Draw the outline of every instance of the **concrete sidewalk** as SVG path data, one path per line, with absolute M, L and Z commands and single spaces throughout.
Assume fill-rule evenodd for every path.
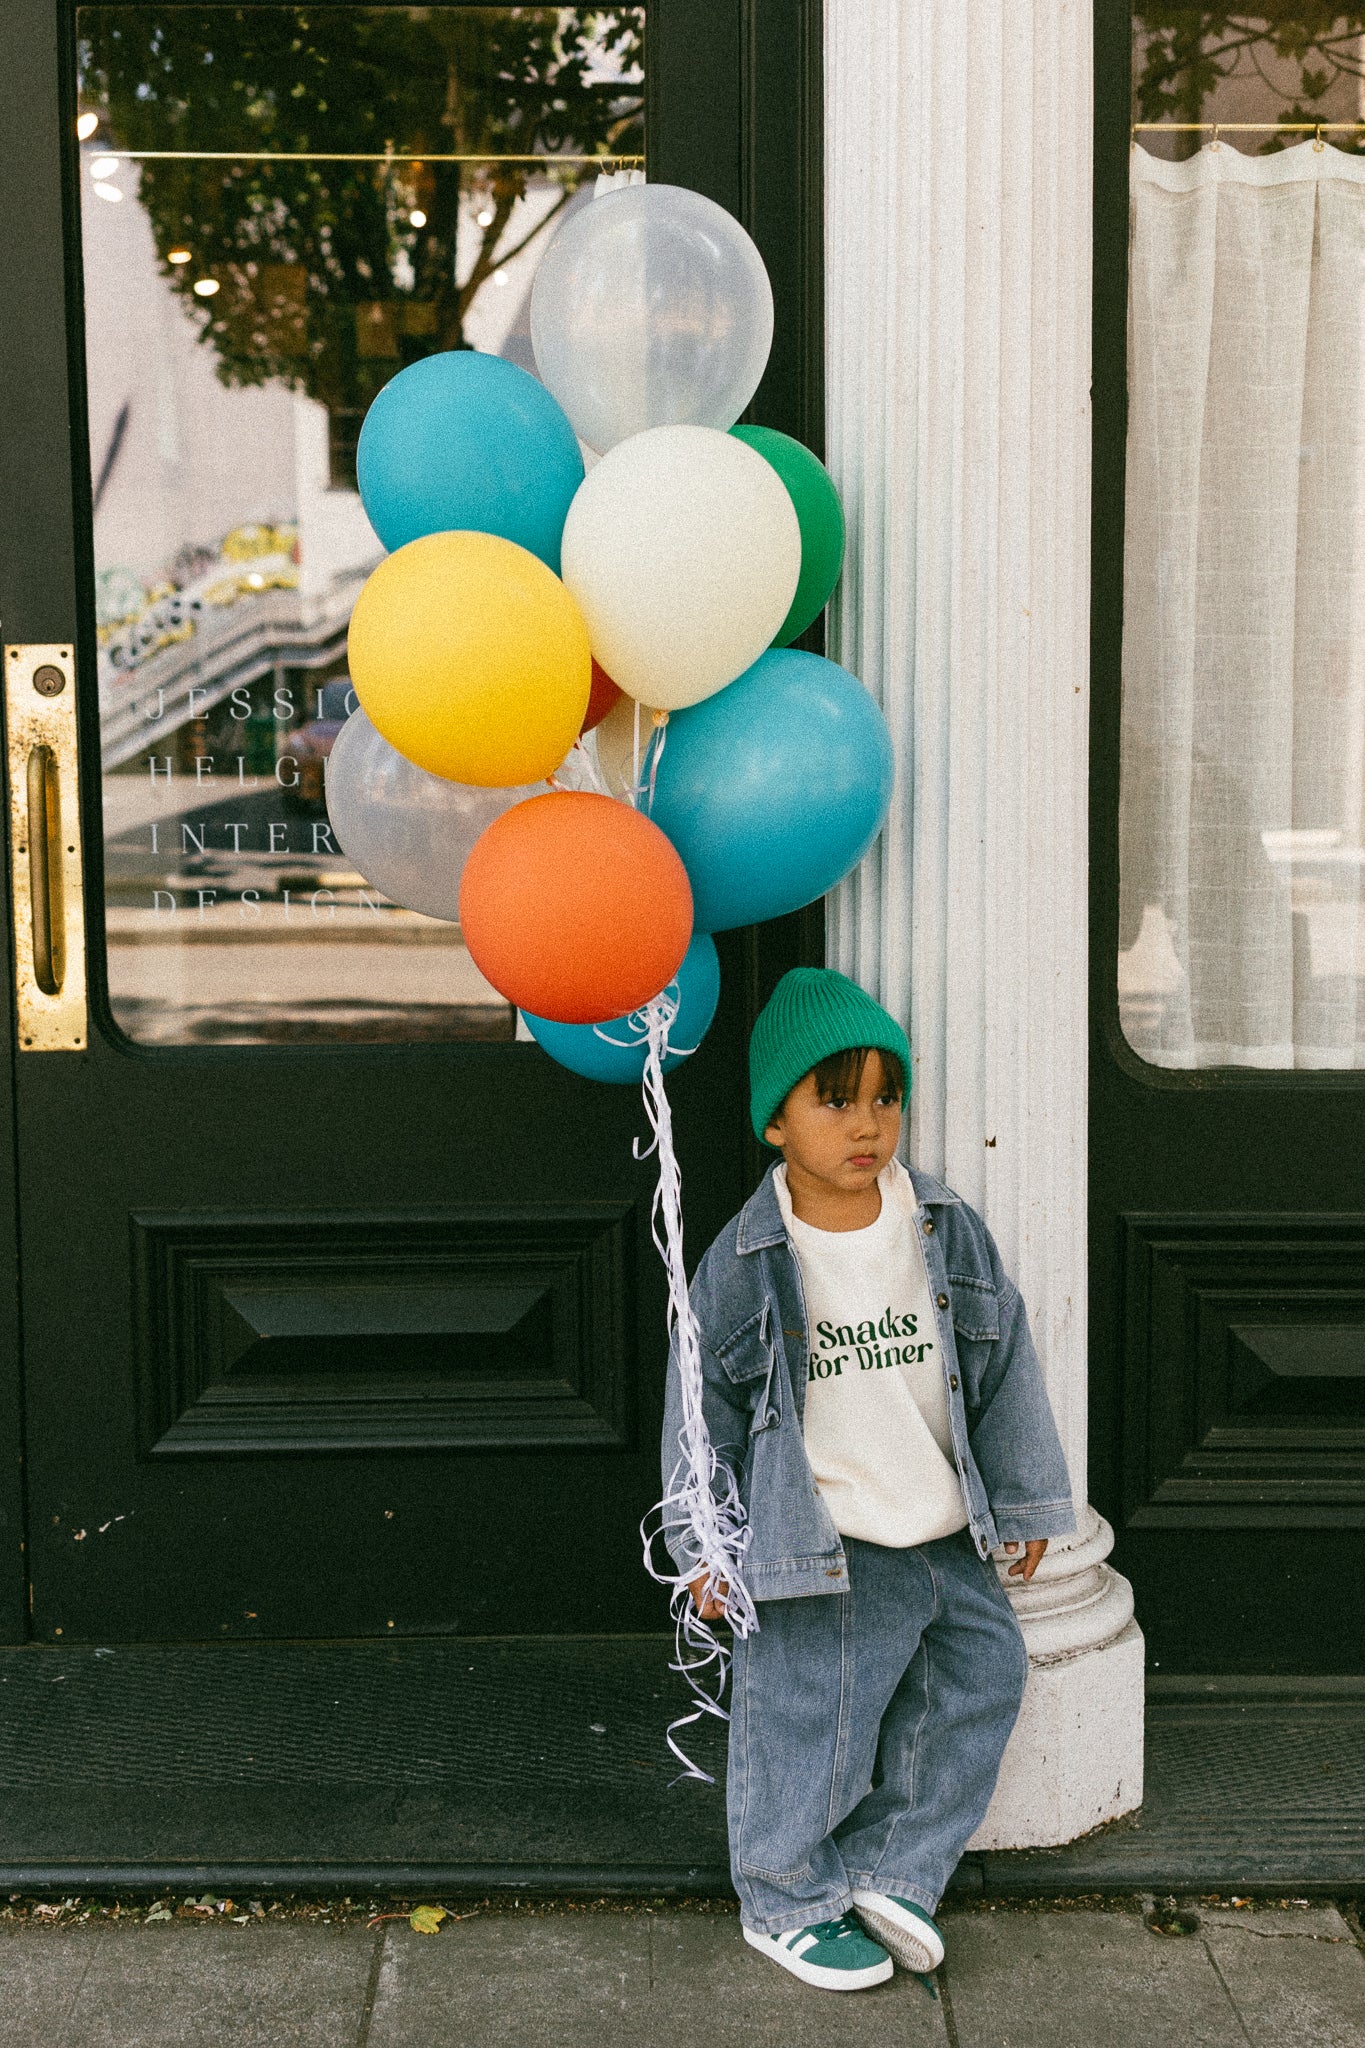
M 1102 1910 L 974 1906 L 944 1913 L 948 1957 L 935 1999 L 919 1980 L 902 1975 L 873 1992 L 839 1997 L 808 1990 L 744 1947 L 733 1911 L 678 1908 L 459 1908 L 434 1936 L 416 1933 L 401 1917 L 376 1925 L 276 1918 L 148 1921 L 141 1915 L 54 1925 L 31 1919 L 0 1928 L 0 2043 L 5 2048 L 481 2048 L 806 2048 L 1361 2048 L 1365 2048 L 1365 1961 L 1356 1921 L 1325 1905 L 1194 1906 L 1198 1924 L 1182 1935 L 1152 1932 L 1137 1902 Z

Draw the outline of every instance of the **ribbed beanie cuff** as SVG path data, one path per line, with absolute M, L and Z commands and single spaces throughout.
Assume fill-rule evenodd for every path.
M 907 1095 L 911 1080 L 910 1048 L 905 1031 L 885 1009 L 849 978 L 832 969 L 796 968 L 784 975 L 756 1020 L 751 1036 L 749 1054 L 752 1126 L 761 1143 L 764 1132 L 787 1093 L 825 1057 L 859 1046 L 897 1054 L 903 1068 Z

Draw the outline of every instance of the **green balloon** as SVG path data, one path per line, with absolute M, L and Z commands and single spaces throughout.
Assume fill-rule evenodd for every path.
M 845 547 L 845 522 L 837 492 L 825 467 L 805 446 L 787 434 L 762 426 L 738 425 L 730 431 L 767 460 L 788 490 L 798 517 L 802 546 L 800 575 L 792 605 L 772 644 L 784 647 L 799 637 L 824 609 L 840 575 Z

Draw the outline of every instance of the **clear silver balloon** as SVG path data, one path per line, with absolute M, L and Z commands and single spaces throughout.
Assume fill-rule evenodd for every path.
M 354 710 L 337 736 L 325 766 L 325 791 L 329 817 L 339 845 L 367 881 L 398 905 L 437 918 L 457 923 L 460 879 L 474 842 L 498 815 L 546 787 L 482 788 L 449 781 L 413 765 L 381 736 L 361 708 Z
M 533 288 L 530 323 L 537 369 L 583 441 L 602 454 L 627 437 L 657 425 L 690 424 L 729 430 L 750 402 L 766 367 L 773 334 L 773 294 L 759 251 L 741 224 L 716 203 L 684 187 L 648 184 L 603 193 L 569 217 L 541 261 Z

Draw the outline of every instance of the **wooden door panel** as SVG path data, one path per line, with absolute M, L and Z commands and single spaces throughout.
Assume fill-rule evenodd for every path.
M 657 1628 L 664 1605 L 640 1566 L 638 1519 L 656 1495 L 665 1295 L 648 1223 L 655 1167 L 632 1156 L 645 1122 L 636 1093 L 579 1082 L 524 1043 L 135 1047 L 113 1026 L 102 950 L 90 947 L 91 1033 L 86 1052 L 17 1058 L 14 1120 L 24 1367 L 0 1387 L 0 1430 L 24 1424 L 23 1501 L 0 1494 L 10 1639 L 104 1640 Z M 9 311 L 0 334 L 0 387 L 9 395 L 0 445 L 0 612 L 6 641 L 75 640 L 84 761 L 100 760 L 76 182 L 72 9 L 56 0 L 16 0 L 0 30 L 0 221 Z M 818 90 L 819 10 L 806 0 L 651 0 L 646 111 L 651 175 L 702 189 L 752 224 L 774 268 L 779 343 L 754 416 L 818 443 Z M 722 1003 L 706 1045 L 670 1083 L 694 1254 L 745 1198 L 756 1161 L 745 1109 L 746 1024 L 778 973 L 820 944 L 819 912 L 722 938 Z M 104 885 L 98 776 L 84 776 L 87 920 L 98 934 Z

